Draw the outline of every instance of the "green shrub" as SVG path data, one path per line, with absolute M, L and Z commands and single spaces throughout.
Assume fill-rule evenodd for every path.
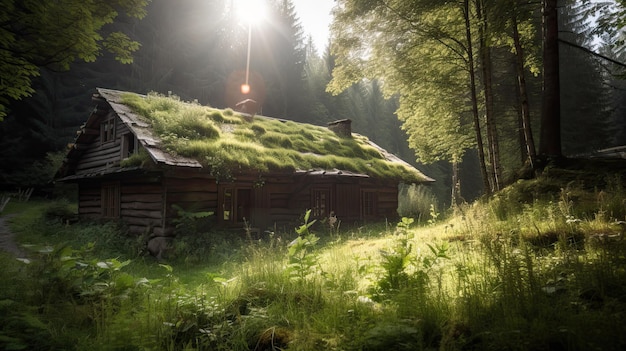
M 132 155 L 127 158 L 121 160 L 120 165 L 122 167 L 138 167 L 150 164 L 147 162 L 151 161 L 150 156 L 145 148 L 140 147 L 137 152 L 133 153 Z
M 432 189 L 423 185 L 410 184 L 412 185 L 401 184 L 399 189 L 398 200 L 398 214 L 402 217 L 416 218 L 419 223 L 422 218 L 425 218 L 430 211 L 430 206 L 431 204 L 437 207 L 437 199 L 433 194 Z
M 50 203 L 44 208 L 43 213 L 44 218 L 49 221 L 61 223 L 65 223 L 77 217 L 76 205 L 70 204 L 67 199 L 60 199 L 54 201 Z

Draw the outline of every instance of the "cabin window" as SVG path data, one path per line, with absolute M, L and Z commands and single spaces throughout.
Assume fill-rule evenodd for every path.
M 365 218 L 371 217 L 375 217 L 377 213 L 377 195 L 375 191 L 368 190 L 364 190 L 361 197 L 362 201 L 361 207 L 362 211 L 362 217 Z
M 243 220 L 250 221 L 250 210 L 252 203 L 252 188 L 240 188 L 230 187 L 224 189 L 222 203 L 222 219 L 224 222 L 236 224 L 245 222 Z
M 122 155 L 122 159 L 128 158 L 136 152 L 136 146 L 137 144 L 135 135 L 131 133 L 128 133 L 123 135 L 122 141 L 122 145 L 121 149 Z
M 105 143 L 113 141 L 115 137 L 115 118 L 111 118 L 106 120 L 101 124 L 101 139 L 102 143 Z
M 107 218 L 118 218 L 120 214 L 120 189 L 119 184 L 115 183 L 111 184 L 106 184 L 102 186 L 101 205 L 102 217 Z
M 311 214 L 316 218 L 320 218 L 327 217 L 330 212 L 330 190 L 327 188 L 317 188 L 312 190 L 312 194 L 311 199 L 312 200 L 311 207 Z

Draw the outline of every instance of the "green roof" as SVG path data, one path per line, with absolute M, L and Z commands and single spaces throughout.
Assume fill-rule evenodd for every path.
M 203 168 L 209 168 L 214 174 L 247 172 L 252 171 L 262 173 L 291 171 L 324 170 L 344 171 L 353 174 L 409 182 L 428 182 L 432 180 L 407 163 L 382 149 L 364 136 L 354 133 L 349 137 L 342 137 L 325 127 L 256 115 L 252 116 L 236 112 L 231 109 L 219 109 L 183 101 L 175 96 L 165 96 L 153 93 L 146 95 L 98 89 L 108 101 L 114 95 L 116 104 L 121 104 L 131 109 L 124 114 L 139 120 L 151 130 L 152 146 L 149 150 L 158 149 L 162 153 L 197 161 Z

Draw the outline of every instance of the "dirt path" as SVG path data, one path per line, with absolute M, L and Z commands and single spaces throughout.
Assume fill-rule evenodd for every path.
M 24 257 L 25 255 L 24 251 L 19 248 L 14 239 L 14 234 L 10 231 L 8 220 L 15 215 L 6 215 L 4 216 L 0 216 L 0 250 L 8 252 L 18 257 Z

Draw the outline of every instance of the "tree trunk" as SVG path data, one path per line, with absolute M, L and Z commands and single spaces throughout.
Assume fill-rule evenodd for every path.
M 523 132 L 525 149 L 527 158 L 526 159 L 529 163 L 532 170 L 535 170 L 536 151 L 531 127 L 527 88 L 525 79 L 524 58 L 523 49 L 520 40 L 516 15 L 513 14 L 512 22 L 513 36 L 515 48 L 516 63 L 516 67 L 518 79 L 518 91 L 520 104 L 521 124 Z
M 484 148 L 481 131 L 476 89 L 475 74 L 474 61 L 472 45 L 472 39 L 469 15 L 469 0 L 464 0 L 463 4 L 464 8 L 464 15 L 466 30 L 467 47 L 471 96 L 472 102 L 472 109 L 475 133 L 476 135 L 477 147 L 484 192 L 488 194 L 491 192 L 485 159 Z
M 541 134 L 539 152 L 542 158 L 553 159 L 562 158 L 560 124 L 560 98 L 559 75 L 558 25 L 557 8 L 557 0 L 543 0 L 543 61 L 544 65 L 543 74 L 543 94 L 541 124 Z
M 460 205 L 461 201 L 460 187 L 459 166 L 459 160 L 455 155 L 451 161 L 452 165 L 452 177 L 451 184 L 452 182 L 451 197 L 451 206 L 454 210 Z
M 479 48 L 483 80 L 483 84 L 485 104 L 485 122 L 486 124 L 490 165 L 489 169 L 492 191 L 498 191 L 501 187 L 501 176 L 500 157 L 497 130 L 497 126 L 495 121 L 493 104 L 492 73 L 491 53 L 487 38 L 488 30 L 487 16 L 483 9 L 483 0 L 477 0 L 475 3 L 477 16 L 480 22 L 479 27 Z

